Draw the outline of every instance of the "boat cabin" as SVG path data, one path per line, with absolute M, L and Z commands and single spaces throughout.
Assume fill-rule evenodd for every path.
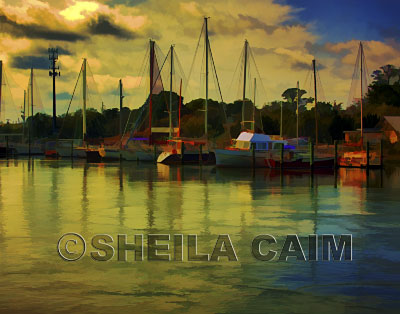
M 252 144 L 255 145 L 255 151 L 265 151 L 279 148 L 281 144 L 287 145 L 287 140 L 274 140 L 268 135 L 263 134 L 246 132 L 242 132 L 234 142 L 233 147 L 237 149 L 248 150 L 250 149 Z

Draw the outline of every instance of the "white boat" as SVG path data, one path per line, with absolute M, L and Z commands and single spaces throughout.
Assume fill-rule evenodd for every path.
M 257 133 L 241 132 L 238 138 L 234 142 L 232 146 L 225 149 L 215 149 L 216 165 L 219 167 L 242 167 L 246 168 L 251 167 L 268 167 L 264 160 L 271 154 L 269 153 L 273 151 L 278 152 L 282 144 L 287 145 L 287 140 L 274 140 L 268 135 Z

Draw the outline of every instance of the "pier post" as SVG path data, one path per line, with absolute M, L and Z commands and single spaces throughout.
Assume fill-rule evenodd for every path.
M 154 146 L 154 162 L 157 163 L 157 147 L 155 143 Z
M 75 141 L 71 140 L 71 158 L 72 160 L 74 156 L 73 152 L 74 154 L 74 148 L 73 150 L 74 146 L 74 142 Z
M 201 165 L 203 160 L 202 159 L 202 144 L 200 144 L 199 147 L 199 162 Z
M 5 138 L 6 140 L 6 153 L 5 151 L 6 155 L 6 158 L 8 158 L 9 152 L 9 141 L 8 136 L 7 134 Z
M 281 143 L 280 146 L 280 168 L 283 169 L 284 157 L 284 143 Z
M 255 150 L 255 145 L 256 145 L 255 143 L 251 143 L 252 160 L 252 168 L 255 169 L 256 165 Z
M 366 164 L 367 170 L 369 170 L 370 164 L 370 145 L 369 141 L 367 141 L 366 152 Z
M 337 169 L 338 165 L 338 142 L 336 139 L 334 142 L 334 166 L 335 170 Z
M 384 159 L 383 150 L 383 141 L 381 138 L 380 143 L 380 167 L 383 168 L 383 157 Z
M 314 165 L 314 146 L 312 142 L 310 140 L 309 144 L 309 148 L 310 164 L 310 168 L 313 169 Z
M 185 146 L 184 142 L 182 142 L 181 145 L 181 163 L 184 164 L 184 160 Z

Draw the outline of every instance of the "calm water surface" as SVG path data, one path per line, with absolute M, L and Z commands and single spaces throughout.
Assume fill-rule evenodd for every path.
M 336 176 L 332 173 L 322 173 L 311 176 L 307 173 L 260 170 L 236 169 L 232 170 L 193 166 L 173 167 L 141 163 L 89 164 L 79 161 L 32 160 L 0 160 L 0 312 L 19 312 L 42 313 L 56 312 L 103 313 L 306 313 L 318 311 L 322 313 L 352 313 L 397 312 L 400 305 L 400 168 L 371 171 L 368 177 L 363 169 L 340 169 Z M 88 240 L 97 233 L 111 234 L 115 240 L 118 234 L 128 234 L 132 243 L 134 234 L 198 234 L 198 252 L 210 253 L 219 234 L 230 234 L 239 262 L 229 262 L 223 257 L 220 262 L 178 262 L 133 261 L 133 254 L 128 253 L 128 262 L 118 262 L 116 256 L 108 262 L 95 262 L 89 255 L 92 246 L 80 261 L 64 262 L 57 253 L 57 241 L 65 232 L 78 232 Z M 299 234 L 307 255 L 307 234 L 353 234 L 353 262 L 342 262 L 258 261 L 251 255 L 251 241 L 256 235 L 273 234 L 278 240 L 277 251 L 287 234 Z

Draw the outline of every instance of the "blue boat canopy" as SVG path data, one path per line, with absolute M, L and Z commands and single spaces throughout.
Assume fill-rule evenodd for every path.
M 257 133 L 241 132 L 237 139 L 239 141 L 244 141 L 254 143 L 261 143 L 268 142 L 272 141 L 270 137 L 270 136 L 263 134 Z

